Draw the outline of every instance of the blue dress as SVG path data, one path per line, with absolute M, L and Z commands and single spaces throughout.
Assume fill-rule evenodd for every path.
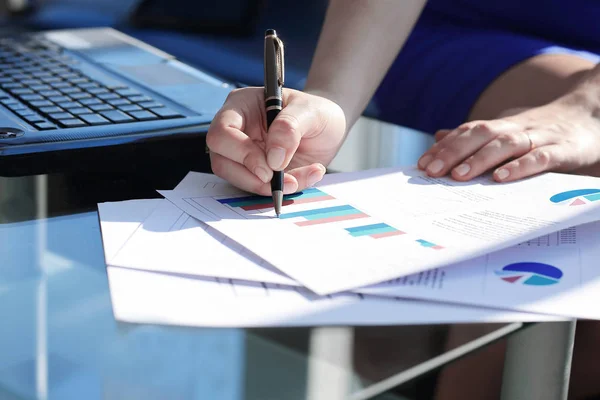
M 430 133 L 443 128 L 453 128 L 464 122 L 477 99 L 490 83 L 507 70 L 526 59 L 542 54 L 574 54 L 596 62 L 600 61 L 600 0 L 430 0 L 423 11 L 414 29 L 373 98 L 373 103 L 378 117 L 384 120 Z

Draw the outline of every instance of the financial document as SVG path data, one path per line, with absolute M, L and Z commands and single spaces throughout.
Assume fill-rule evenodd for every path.
M 368 288 L 357 289 L 362 293 L 410 297 L 462 304 L 478 305 L 596 320 L 600 319 L 600 309 L 597 305 L 600 291 L 600 270 L 597 263 L 600 258 L 600 222 L 594 222 L 558 231 L 512 247 L 464 262 L 407 276 Z
M 550 173 L 507 184 L 498 184 L 485 177 L 472 182 L 460 183 L 447 178 L 431 179 L 418 169 L 412 168 L 385 169 L 327 175 L 316 187 L 286 197 L 281 217 L 276 219 L 270 198 L 236 192 L 225 185 L 220 188 L 229 192 L 208 194 L 205 188 L 188 188 L 160 192 L 181 210 L 208 224 L 302 285 L 321 295 L 353 290 L 408 275 L 476 258 L 565 228 L 600 219 L 600 188 L 600 179 L 596 178 Z
M 427 301 L 391 298 L 355 293 L 342 293 L 330 296 L 319 296 L 289 280 L 290 284 L 235 279 L 221 276 L 225 270 L 237 276 L 235 269 L 213 267 L 214 276 L 204 276 L 207 270 L 200 274 L 183 273 L 175 266 L 179 261 L 189 259 L 200 261 L 200 265 L 224 260 L 210 258 L 211 251 L 220 245 L 205 247 L 204 235 L 212 238 L 203 224 L 188 226 L 182 222 L 185 218 L 173 211 L 173 205 L 166 200 L 134 200 L 126 202 L 98 204 L 114 314 L 118 320 L 130 322 L 201 326 L 241 327 L 258 326 L 374 325 L 468 322 L 499 322 L 565 320 L 560 317 L 465 306 L 448 305 Z M 135 261 L 137 266 L 122 267 L 113 265 L 119 254 L 127 254 L 130 243 L 141 251 L 140 259 Z M 209 175 L 201 176 L 194 173 L 178 187 L 185 187 L 187 181 L 212 191 L 220 184 L 205 188 L 209 184 L 200 178 L 215 179 Z M 235 264 L 240 271 L 266 270 L 254 257 L 245 257 L 246 262 Z M 189 237 L 200 240 L 197 245 L 173 247 L 178 242 L 168 238 L 192 233 Z M 144 225 L 154 226 L 163 218 L 166 226 L 180 220 L 180 225 L 163 232 L 143 229 Z M 150 257 L 167 261 L 162 269 L 155 264 L 151 267 L 143 267 Z M 163 242 L 151 237 L 156 234 L 162 237 Z

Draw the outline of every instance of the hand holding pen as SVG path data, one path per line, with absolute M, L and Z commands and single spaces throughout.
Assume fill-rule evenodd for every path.
M 248 87 L 235 90 L 230 94 L 220 110 L 215 116 L 207 133 L 206 142 L 211 158 L 211 167 L 214 174 L 243 190 L 265 196 L 272 196 L 271 182 L 275 176 L 276 188 L 280 187 L 280 177 L 283 176 L 282 194 L 290 194 L 311 186 L 321 180 L 325 172 L 325 167 L 335 156 L 344 139 L 346 129 L 344 112 L 337 104 L 323 97 L 288 88 L 282 89 L 280 84 L 281 107 L 276 116 L 267 118 L 267 107 L 280 104 L 276 101 L 266 105 L 265 87 Z

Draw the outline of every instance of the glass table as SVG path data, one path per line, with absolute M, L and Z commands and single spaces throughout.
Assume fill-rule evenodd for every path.
M 508 337 L 502 393 L 504 398 L 531 398 L 545 390 L 543 399 L 565 398 L 574 325 L 569 323 L 513 324 L 473 324 L 475 336 L 452 338 L 447 325 L 417 326 L 281 328 L 259 329 L 219 329 L 179 327 L 120 323 L 113 316 L 96 206 L 98 202 L 156 197 L 155 188 L 173 188 L 187 171 L 163 168 L 142 177 L 125 174 L 58 174 L 0 178 L 0 399 L 209 399 L 213 400 L 270 399 L 433 399 L 439 370 Z M 405 133 L 394 129 L 379 131 L 378 146 L 391 151 Z M 398 164 L 398 160 L 381 151 L 369 159 L 377 165 L 362 161 L 362 167 Z M 531 376 L 528 385 L 522 385 L 523 368 L 541 371 L 539 384 Z M 535 355 L 552 347 L 553 356 L 542 360 Z M 536 339 L 552 332 L 543 343 Z M 557 385 L 547 385 L 549 378 Z

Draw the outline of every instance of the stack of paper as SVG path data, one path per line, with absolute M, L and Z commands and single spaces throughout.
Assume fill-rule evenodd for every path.
M 172 191 L 159 191 L 166 199 L 98 204 L 115 316 L 123 321 L 209 326 L 267 326 L 400 324 L 489 321 L 532 321 L 600 317 L 593 297 L 600 287 L 600 273 L 593 261 L 600 250 L 595 241 L 600 235 L 600 179 L 551 173 L 508 184 L 497 184 L 486 177 L 465 183 L 427 177 L 416 168 L 397 168 L 328 175 L 315 187 L 286 197 L 281 218 L 275 217 L 270 199 L 243 193 L 212 175 L 191 173 Z

